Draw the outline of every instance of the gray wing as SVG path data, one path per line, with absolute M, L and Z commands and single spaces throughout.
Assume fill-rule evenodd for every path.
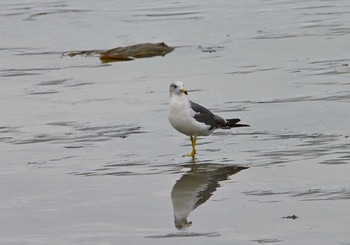
M 190 103 L 192 110 L 196 113 L 194 117 L 197 121 L 204 123 L 207 125 L 210 125 L 210 129 L 218 128 L 219 127 L 225 125 L 226 121 L 222 118 L 212 113 L 211 111 L 204 107 L 194 102 L 190 101 Z

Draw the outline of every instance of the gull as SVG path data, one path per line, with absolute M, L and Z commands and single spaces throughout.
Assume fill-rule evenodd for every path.
M 177 131 L 190 137 L 192 148 L 192 152 L 186 156 L 191 156 L 194 160 L 196 153 L 195 147 L 196 145 L 196 141 L 198 136 L 207 136 L 213 133 L 216 129 L 220 128 L 225 129 L 229 129 L 235 127 L 249 127 L 249 125 L 243 124 L 237 124 L 241 120 L 237 118 L 231 119 L 225 119 L 217 115 L 216 115 L 206 108 L 190 100 L 189 100 L 187 91 L 181 81 L 176 81 L 170 84 L 170 105 L 168 118 L 170 123 Z

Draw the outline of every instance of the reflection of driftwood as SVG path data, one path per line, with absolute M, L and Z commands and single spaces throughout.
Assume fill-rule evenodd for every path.
M 98 55 L 105 50 L 85 50 L 83 51 L 73 51 L 63 54 L 65 55 L 69 55 L 67 56 L 73 57 L 77 55 L 84 56 L 91 56 Z
M 124 47 L 120 47 L 112 49 L 106 50 L 94 50 L 80 51 L 70 52 L 66 55 L 73 57 L 77 55 L 92 56 L 99 55 L 101 62 L 106 63 L 106 62 L 123 61 L 133 60 L 135 58 L 145 58 L 157 56 L 164 56 L 174 50 L 174 48 L 168 46 L 163 42 L 161 43 L 146 43 L 140 44 Z

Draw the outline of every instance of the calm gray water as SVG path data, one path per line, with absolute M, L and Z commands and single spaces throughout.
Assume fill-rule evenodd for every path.
M 267 244 L 350 244 L 350 181 L 350 65 L 349 47 L 350 33 L 350 2 L 345 0 L 324 1 L 316 0 L 304 1 L 246 0 L 228 1 L 101 1 L 1 0 L 0 5 L 0 114 L 0 244 Z M 252 127 L 218 132 L 198 139 L 198 156 L 194 163 L 182 155 L 190 151 L 190 140 L 175 131 L 168 122 L 168 85 L 175 80 L 182 80 L 189 91 L 191 99 L 204 105 L 223 117 L 238 117 Z M 124 62 L 102 64 L 97 57 L 71 57 L 62 55 L 70 51 L 112 48 L 146 42 L 163 42 L 178 49 L 164 57 L 157 57 Z M 175 227 L 190 226 L 179 230 Z

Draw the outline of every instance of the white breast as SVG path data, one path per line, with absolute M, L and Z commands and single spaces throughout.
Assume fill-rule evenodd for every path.
M 209 131 L 210 126 L 203 123 L 197 122 L 194 118 L 195 112 L 191 108 L 189 101 L 185 95 L 171 95 L 170 99 L 169 122 L 176 130 L 186 135 L 199 136 L 205 136 L 209 135 L 212 131 Z

